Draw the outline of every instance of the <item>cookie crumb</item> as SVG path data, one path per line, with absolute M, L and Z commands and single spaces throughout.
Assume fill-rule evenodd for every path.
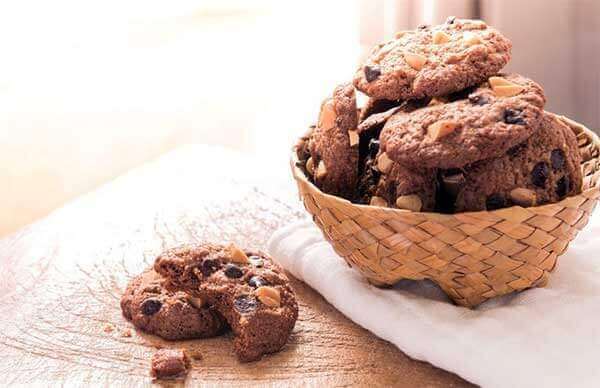
M 202 360 L 203 358 L 203 356 L 200 350 L 194 349 L 190 349 L 192 350 L 188 350 L 187 353 L 190 358 L 194 360 Z
M 132 333 L 131 329 L 122 329 L 120 333 L 121 337 L 132 337 Z
M 108 323 L 104 325 L 103 331 L 106 333 L 110 333 L 114 331 L 114 327 L 110 324 Z
M 182 349 L 161 349 L 154 353 L 151 362 L 151 376 L 158 379 L 171 378 L 184 378 L 187 373 L 190 363 L 187 353 Z

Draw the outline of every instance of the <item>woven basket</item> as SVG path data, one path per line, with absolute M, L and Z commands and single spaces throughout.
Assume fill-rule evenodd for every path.
M 356 268 L 372 283 L 379 286 L 390 285 L 402 279 L 429 279 L 438 284 L 453 301 L 460 305 L 473 307 L 493 297 L 533 287 L 543 287 L 547 282 L 550 274 L 556 267 L 558 256 L 565 252 L 569 243 L 586 224 L 600 196 L 600 143 L 598 136 L 582 125 L 562 116 L 556 116 L 572 128 L 576 135 L 583 158 L 582 165 L 584 180 L 583 193 L 565 199 L 557 203 L 527 208 L 516 206 L 496 210 L 453 214 L 428 213 L 355 204 L 341 198 L 323 193 L 309 181 L 300 167 L 295 148 L 292 157 L 292 170 L 304 205 L 335 250 L 352 267 Z

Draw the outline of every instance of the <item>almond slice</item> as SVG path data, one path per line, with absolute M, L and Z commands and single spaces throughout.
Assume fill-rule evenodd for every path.
M 446 33 L 443 31 L 437 31 L 433 34 L 433 38 L 432 40 L 434 44 L 441 44 L 446 43 L 450 41 L 450 36 Z
M 201 298 L 197 297 L 193 297 L 189 296 L 188 298 L 188 302 L 194 307 L 198 309 L 202 308 L 204 304 L 203 300 Z
M 330 97 L 322 104 L 318 124 L 319 128 L 326 129 L 334 128 L 335 124 L 336 115 L 334 107 L 333 101 Z
M 371 196 L 370 205 L 373 206 L 384 207 L 388 207 L 388 204 L 386 200 L 382 198 L 377 196 L 373 196 L 372 198 Z
M 514 188 L 510 193 L 510 197 L 513 203 L 520 206 L 524 207 L 528 207 L 536 205 L 536 193 L 530 189 L 522 188 Z
M 377 167 L 380 172 L 385 174 L 386 173 L 390 170 L 393 164 L 393 162 L 388 156 L 385 152 L 380 155 L 379 156 L 377 162 Z
M 410 210 L 415 212 L 419 212 L 422 208 L 422 201 L 418 195 L 413 194 L 400 196 L 396 199 L 396 205 L 399 209 L 403 209 Z
M 496 96 L 503 97 L 509 97 L 517 95 L 521 93 L 525 88 L 519 85 L 513 84 L 514 85 L 506 86 L 498 86 L 493 88 L 494 93 Z
M 236 263 L 242 264 L 246 264 L 249 262 L 247 256 L 243 250 L 233 243 L 232 243 L 228 245 L 227 249 L 229 256 L 230 261 Z
M 435 141 L 443 137 L 448 135 L 453 132 L 459 126 L 456 122 L 448 120 L 441 120 L 432 124 L 427 127 L 427 133 L 429 137 Z
M 348 131 L 350 146 L 353 147 L 359 144 L 359 136 L 357 131 L 355 130 L 352 130 Z
M 473 33 L 469 31 L 466 31 L 463 35 L 463 40 L 467 45 L 468 46 L 472 46 L 474 45 L 483 43 L 481 38 L 476 34 Z
M 327 171 L 324 162 L 321 160 L 318 165 L 317 167 L 316 174 L 316 179 L 321 179 L 325 177 L 327 173 Z
M 488 82 L 492 88 L 500 86 L 510 86 L 515 84 L 510 81 L 509 81 L 502 77 L 497 76 L 493 76 L 488 79 Z
M 306 169 L 309 174 L 311 177 L 314 176 L 314 160 L 310 156 L 306 162 Z
M 412 68 L 418 71 L 422 69 L 427 60 L 427 58 L 419 54 L 405 53 L 404 58 L 408 65 Z
M 257 288 L 255 292 L 259 301 L 264 304 L 270 307 L 279 307 L 281 303 L 281 298 L 280 294 L 278 290 L 272 287 L 266 286 L 262 286 Z

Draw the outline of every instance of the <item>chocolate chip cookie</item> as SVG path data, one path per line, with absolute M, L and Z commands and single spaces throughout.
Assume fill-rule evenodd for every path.
M 453 175 L 452 182 L 460 182 L 458 187 L 455 206 L 456 212 L 465 211 L 491 210 L 513 205 L 528 207 L 557 201 L 581 192 L 582 182 L 581 160 L 576 139 L 571 129 L 552 115 L 545 113 L 539 128 L 527 141 L 510 149 L 503 157 L 478 162 Z
M 166 251 L 157 258 L 154 265 L 155 270 L 167 279 L 173 287 L 205 300 L 216 308 L 226 319 L 235 335 L 234 349 L 240 361 L 251 361 L 259 359 L 262 355 L 279 351 L 286 343 L 298 316 L 298 307 L 294 293 L 282 268 L 265 255 L 257 252 L 245 251 L 234 245 L 226 246 L 210 244 L 184 246 Z
M 185 292 L 167 290 L 164 284 L 164 279 L 153 270 L 149 269 L 131 280 L 121 300 L 122 314 L 139 329 L 169 340 L 212 337 L 222 333 L 227 326 L 223 317 L 213 308 L 204 304 L 200 298 L 188 296 Z
M 358 135 L 357 131 L 358 115 L 356 104 L 355 91 L 351 84 L 344 84 L 335 88 L 333 95 L 322 103 L 318 122 L 312 133 L 308 143 L 308 148 L 310 155 L 306 163 L 306 169 L 317 186 L 326 192 L 349 199 L 354 195 L 357 180 L 358 158 Z
M 416 110 L 410 114 L 396 113 L 386 123 L 381 133 L 381 148 L 391 159 L 408 167 L 417 165 L 423 168 L 460 168 L 475 161 L 502 156 L 509 148 L 523 142 L 537 130 L 542 117 L 542 109 L 545 103 L 545 98 L 542 88 L 534 82 L 520 75 L 512 74 L 491 77 L 481 85 L 446 96 L 443 100 L 432 99 L 429 106 Z
M 510 61 L 511 42 L 496 30 L 488 26 L 483 21 L 449 18 L 445 24 L 434 26 L 422 26 L 415 30 L 398 33 L 395 39 L 376 47 L 355 74 L 354 83 L 357 89 L 374 98 L 392 100 L 442 96 L 479 84 L 492 75 L 500 71 Z

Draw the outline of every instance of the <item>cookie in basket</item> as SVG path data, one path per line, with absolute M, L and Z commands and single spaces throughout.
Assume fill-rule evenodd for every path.
M 369 147 L 370 153 L 367 158 L 359 179 L 359 198 L 362 203 L 385 207 L 393 207 L 415 211 L 433 211 L 435 207 L 436 191 L 437 183 L 435 169 L 430 169 L 413 171 L 391 160 L 384 154 L 378 152 L 378 143 L 377 139 L 372 139 Z
M 433 26 L 422 26 L 415 30 L 398 33 L 395 39 L 376 47 L 355 74 L 354 83 L 357 89 L 372 97 L 391 100 L 441 96 L 455 92 L 480 83 L 503 68 L 510 61 L 511 42 L 496 30 L 477 20 L 449 18 L 444 24 Z
M 358 114 L 356 105 L 355 90 L 351 84 L 344 84 L 335 88 L 333 95 L 322 103 L 318 122 L 308 140 L 307 151 L 311 154 L 306 163 L 306 170 L 318 187 L 328 193 L 350 199 L 354 195 L 358 172 Z
M 154 265 L 155 270 L 169 280 L 171 286 L 201 299 L 214 306 L 226 319 L 234 334 L 234 349 L 240 361 L 253 361 L 259 359 L 262 355 L 279 351 L 286 343 L 298 317 L 298 305 L 289 281 L 282 268 L 265 255 L 257 252 L 245 251 L 234 245 L 225 246 L 212 244 L 187 245 L 166 251 L 157 258 Z
M 382 151 L 387 153 L 391 159 L 406 166 L 419 166 L 423 168 L 459 168 L 476 161 L 501 156 L 510 148 L 523 142 L 536 131 L 541 120 L 545 98 L 542 88 L 531 80 L 519 75 L 513 74 L 492 77 L 481 85 L 448 96 L 439 103 L 435 100 L 426 107 L 407 114 L 397 113 L 388 120 L 383 129 L 380 136 Z
M 131 280 L 124 293 L 121 300 L 122 314 L 138 328 L 148 333 L 156 335 L 169 340 L 175 340 L 212 337 L 221 334 L 226 327 L 225 320 L 214 308 L 204 305 L 200 299 L 189 296 L 183 292 L 171 291 L 164 286 L 164 279 L 153 270 L 149 269 Z
M 505 155 L 499 158 L 478 162 L 459 172 L 452 174 L 449 180 L 455 185 L 459 181 L 455 206 L 456 212 L 467 211 L 490 210 L 513 205 L 517 205 L 525 207 L 560 201 L 566 197 L 580 193 L 582 188 L 581 158 L 575 136 L 572 130 L 551 114 L 544 114 L 540 127 L 526 142 L 509 149 Z

